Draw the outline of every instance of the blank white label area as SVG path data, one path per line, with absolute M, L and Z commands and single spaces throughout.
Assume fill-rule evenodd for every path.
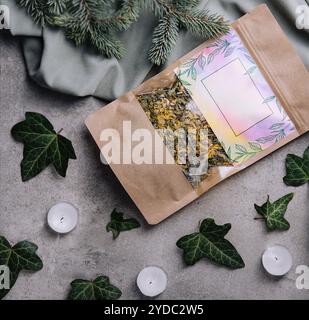
M 249 74 L 247 74 L 244 66 L 238 58 L 225 65 L 225 66 L 202 80 L 202 82 L 211 98 L 219 109 L 231 128 L 235 135 L 238 136 L 266 118 L 273 114 L 267 103 L 264 103 L 264 99 Z

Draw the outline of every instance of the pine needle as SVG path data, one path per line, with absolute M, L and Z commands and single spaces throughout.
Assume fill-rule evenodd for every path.
M 37 24 L 43 27 L 47 25 L 59 27 L 65 30 L 66 37 L 71 40 L 78 46 L 87 44 L 92 46 L 99 53 L 109 58 L 114 57 L 119 60 L 125 54 L 125 49 L 122 43 L 116 37 L 117 32 L 127 30 L 134 22 L 138 20 L 141 10 L 146 10 L 151 12 L 158 17 L 158 25 L 154 30 L 151 48 L 148 57 L 151 62 L 158 65 L 165 63 L 177 41 L 180 29 L 185 29 L 194 34 L 200 36 L 205 39 L 215 38 L 228 32 L 229 26 L 222 16 L 210 13 L 208 10 L 200 10 L 196 7 L 202 2 L 199 0 L 124 0 L 120 1 L 106 0 L 16 0 L 18 5 L 25 8 L 27 12 Z

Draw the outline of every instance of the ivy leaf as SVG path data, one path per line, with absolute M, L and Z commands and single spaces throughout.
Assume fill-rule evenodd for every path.
M 224 239 L 224 236 L 228 233 L 231 228 L 231 224 L 225 224 L 221 226 L 217 225 L 213 219 L 206 219 L 201 223 L 199 232 L 184 236 L 177 241 L 176 245 L 180 248 L 184 250 L 184 259 L 187 265 L 193 265 L 202 258 L 205 257 L 217 263 L 233 269 L 243 268 L 245 265 L 241 257 L 235 248 L 228 240 Z
M 124 214 L 114 209 L 111 214 L 111 222 L 108 223 L 106 227 L 107 232 L 108 232 L 112 231 L 113 235 L 113 238 L 115 239 L 119 236 L 119 232 L 126 231 L 140 227 L 140 223 L 135 219 L 134 218 L 124 219 L 123 216 Z
M 302 158 L 296 155 L 290 154 L 287 155 L 286 162 L 286 175 L 283 179 L 284 183 L 289 186 L 300 186 L 308 182 L 309 182 L 309 147 L 305 150 L 304 154 Z
M 4 265 L 8 267 L 10 271 L 10 288 L 12 288 L 16 281 L 18 277 L 20 271 L 25 270 L 34 271 L 38 271 L 42 269 L 43 265 L 42 261 L 36 254 L 38 247 L 34 244 L 30 242 L 26 241 L 22 241 L 18 243 L 12 247 L 5 237 L 0 236 L 0 265 Z M 8 293 L 10 289 L 0 289 L 0 300 Z
M 254 204 L 256 211 L 265 219 L 267 228 L 269 231 L 278 230 L 287 230 L 291 227 L 289 223 L 284 217 L 285 212 L 286 214 L 287 207 L 289 203 L 292 199 L 294 195 L 293 193 L 289 193 L 272 203 L 269 200 L 269 195 L 267 198 L 267 202 L 260 206 Z
M 109 278 L 103 275 L 98 277 L 93 281 L 77 279 L 70 283 L 72 288 L 67 299 L 72 300 L 114 300 L 119 298 L 122 294 L 121 290 L 114 286 L 110 284 Z
M 61 130 L 57 133 L 50 122 L 41 114 L 32 112 L 26 112 L 25 117 L 27 119 L 19 123 L 14 126 L 11 131 L 12 135 L 15 139 L 24 143 L 24 150 L 23 159 L 21 163 L 21 170 L 22 180 L 26 181 L 36 176 L 51 163 L 53 164 L 56 170 L 61 176 L 65 177 L 69 159 L 76 159 L 75 152 L 71 142 L 60 134 Z

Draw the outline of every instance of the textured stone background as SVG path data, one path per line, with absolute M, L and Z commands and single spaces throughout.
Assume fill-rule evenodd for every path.
M 109 168 L 101 165 L 98 151 L 83 123 L 85 117 L 103 104 L 93 98 L 79 99 L 54 93 L 40 88 L 28 80 L 18 40 L 1 33 L 0 40 L 1 77 L 0 176 L 1 185 L 0 196 L 0 234 L 6 236 L 11 243 L 26 239 L 35 242 L 39 247 L 38 252 L 44 262 L 44 269 L 37 273 L 22 273 L 6 299 L 62 299 L 66 297 L 72 280 L 76 278 L 92 278 L 102 273 L 109 276 L 114 284 L 123 290 L 123 299 L 142 299 L 135 285 L 136 274 L 146 265 L 159 265 L 165 269 L 169 278 L 168 289 L 158 298 L 169 299 L 309 299 L 309 291 L 295 289 L 296 265 L 309 264 L 309 208 L 308 185 L 297 188 L 286 187 L 281 180 L 284 175 L 284 160 L 287 153 L 301 154 L 308 145 L 308 134 L 291 143 L 253 166 L 222 183 L 193 203 L 157 226 L 148 226 Z M 21 182 L 19 164 L 22 158 L 23 145 L 12 140 L 9 129 L 17 122 L 23 119 L 25 110 L 40 112 L 47 116 L 57 129 L 64 128 L 64 135 L 72 140 L 79 160 L 70 162 L 66 179 L 57 176 L 52 168 L 48 168 L 39 176 L 25 184 Z M 227 237 L 238 249 L 246 263 L 246 269 L 231 271 L 204 260 L 191 267 L 185 267 L 180 250 L 175 245 L 178 238 L 196 230 L 199 219 L 212 216 L 218 224 L 232 222 L 232 229 Z M 262 222 L 252 220 L 255 215 L 254 203 L 263 204 L 268 193 L 274 199 L 295 190 L 295 197 L 289 206 L 287 217 L 291 224 L 290 232 L 267 233 Z M 60 237 L 50 232 L 46 225 L 46 213 L 51 206 L 61 200 L 69 201 L 80 209 L 80 224 L 72 233 Z M 267 246 L 278 243 L 287 246 L 293 254 L 294 265 L 289 274 L 280 280 L 272 278 L 265 274 L 261 266 L 261 254 Z M 110 214 L 114 207 L 136 218 L 142 223 L 142 228 L 122 234 L 113 242 L 111 233 L 104 231 Z

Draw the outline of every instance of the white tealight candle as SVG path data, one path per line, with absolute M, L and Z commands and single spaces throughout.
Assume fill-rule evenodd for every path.
M 50 209 L 47 216 L 47 222 L 51 229 L 58 233 L 62 234 L 67 233 L 71 231 L 76 227 L 78 219 L 78 211 L 72 204 L 64 202 L 62 202 L 55 205 L 51 208 Z
M 160 268 L 155 266 L 150 266 L 145 268 L 144 268 L 139 274 L 137 278 L 137 285 L 143 295 L 150 297 L 154 297 L 160 294 L 166 289 L 167 283 L 167 276 L 165 272 Z
M 267 248 L 264 253 L 262 257 L 262 263 L 266 271 L 270 274 L 276 276 L 282 276 L 288 273 L 290 270 L 292 266 L 292 257 L 288 249 L 281 245 L 274 245 L 274 246 Z

